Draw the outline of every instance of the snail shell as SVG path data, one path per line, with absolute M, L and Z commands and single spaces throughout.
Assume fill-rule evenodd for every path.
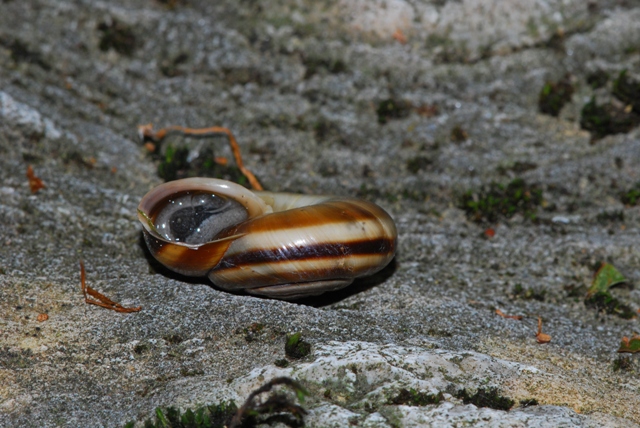
M 395 224 L 389 215 L 377 205 L 360 199 L 253 191 L 231 182 L 209 178 L 189 178 L 166 183 L 156 187 L 144 196 L 138 208 L 138 214 L 148 248 L 158 261 L 173 271 L 190 276 L 208 276 L 215 285 L 226 290 L 245 290 L 252 294 L 291 300 L 349 286 L 355 278 L 373 274 L 387 265 L 395 255 L 397 236 Z

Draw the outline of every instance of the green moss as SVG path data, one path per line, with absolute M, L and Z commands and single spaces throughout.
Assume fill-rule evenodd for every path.
M 640 200 L 640 181 L 634 185 L 636 186 L 625 192 L 620 195 L 621 202 L 626 205 L 633 206 L 637 205 Z
M 415 189 L 404 188 L 401 193 L 401 198 L 404 200 L 411 200 L 419 202 L 423 202 L 427 199 L 427 195 L 423 190 Z
M 519 401 L 519 403 L 520 407 L 524 408 L 532 406 L 536 406 L 540 404 L 539 403 L 537 399 L 533 398 L 527 398 L 529 399 L 524 399 Z
M 515 284 L 513 288 L 512 293 L 514 297 L 523 299 L 527 300 L 531 300 L 544 301 L 546 296 L 546 290 L 543 289 L 525 288 L 520 284 Z
M 164 5 L 168 8 L 166 9 L 172 10 L 178 7 L 179 6 L 183 6 L 187 4 L 187 0 L 155 0 L 159 3 Z
M 451 131 L 450 136 L 451 141 L 456 142 L 463 142 L 467 140 L 468 138 L 468 133 L 459 125 L 457 125 L 453 127 Z
M 390 203 L 397 202 L 399 198 L 398 194 L 388 191 L 382 192 L 379 187 L 374 186 L 370 186 L 364 183 L 360 187 L 357 192 L 357 196 L 363 199 L 372 200 L 379 199 L 383 199 Z
M 301 359 L 305 357 L 310 354 L 311 350 L 311 345 L 307 342 L 302 339 L 302 336 L 300 332 L 287 336 L 285 347 L 285 352 L 286 356 L 292 359 Z
M 432 159 L 422 155 L 420 155 L 408 160 L 406 164 L 408 171 L 413 174 L 417 174 L 420 170 L 426 170 L 433 163 Z
M 448 38 L 444 37 L 441 38 L 437 37 L 428 37 L 427 41 L 427 45 L 432 45 L 441 41 L 441 45 L 442 49 L 438 49 L 438 51 L 433 53 L 433 61 L 437 64 L 469 63 L 471 55 L 470 51 L 465 41 L 457 41 L 455 42 Z M 482 54 L 485 58 L 490 52 L 491 47 L 487 46 L 486 48 L 481 48 Z
M 378 411 L 378 408 L 376 404 L 368 401 L 365 401 L 363 407 L 364 411 L 368 413 L 374 413 Z
M 609 292 L 599 291 L 586 297 L 584 302 L 586 307 L 598 310 L 608 314 L 612 314 L 624 319 L 631 319 L 636 316 L 636 312 L 632 310 L 630 306 L 624 304 L 614 297 Z
M 276 28 L 279 28 L 287 26 L 293 26 L 294 22 L 290 15 L 276 14 L 278 15 L 273 15 L 268 18 L 267 21 Z
M 613 361 L 612 366 L 612 370 L 615 372 L 622 371 L 624 372 L 629 371 L 633 368 L 633 364 L 632 359 L 628 357 L 619 356 Z
M 509 218 L 518 213 L 519 213 L 530 219 L 535 219 L 537 207 L 543 202 L 542 190 L 535 186 L 530 186 L 522 179 L 515 179 L 505 186 L 497 183 L 492 183 L 478 191 L 468 191 L 463 194 L 459 201 L 459 207 L 466 211 L 468 217 L 477 223 L 488 222 L 493 223 L 502 218 Z
M 175 77 L 184 74 L 183 70 L 180 66 L 187 62 L 189 58 L 188 54 L 183 52 L 179 54 L 172 59 L 167 59 L 162 61 L 160 65 L 160 70 L 163 75 L 167 77 Z
M 538 38 L 540 33 L 539 29 L 538 24 L 534 18 L 533 17 L 529 17 L 528 21 L 527 19 L 526 27 L 528 34 L 534 38 Z
M 451 337 L 454 335 L 449 331 L 441 329 L 429 328 L 426 333 L 430 336 L 439 337 Z
M 279 359 L 274 362 L 274 363 L 277 367 L 284 368 L 288 367 L 289 365 L 289 364 L 288 360 L 284 359 Z
M 604 225 L 611 223 L 622 222 L 625 220 L 624 211 L 620 210 L 615 210 L 611 211 L 604 211 L 598 214 L 596 217 L 597 222 Z
M 573 87 L 568 79 L 566 78 L 556 82 L 547 82 L 540 91 L 538 99 L 538 105 L 540 112 L 556 117 L 558 116 L 563 106 L 570 101 L 574 91 Z
M 190 151 L 185 147 L 174 148 L 173 146 L 168 146 L 165 153 L 165 160 L 158 165 L 158 175 L 166 181 L 176 180 L 180 171 L 187 169 L 188 165 L 187 159 Z
M 26 44 L 19 40 L 14 40 L 10 42 L 0 38 L 0 44 L 8 48 L 11 53 L 11 59 L 16 63 L 29 63 L 37 65 L 46 71 L 50 71 L 52 67 L 49 63 L 46 62 L 40 53 L 29 48 Z
M 638 53 L 640 53 L 640 46 L 628 46 L 622 51 L 627 55 L 632 55 Z
M 184 338 L 178 334 L 171 334 L 163 337 L 163 341 L 164 340 L 169 344 L 178 344 L 184 341 Z
M 320 31 L 315 23 L 309 22 L 305 22 L 301 23 L 296 21 L 293 25 L 293 35 L 303 39 L 308 38 L 312 36 Z
M 413 388 L 409 389 L 402 388 L 396 396 L 389 399 L 388 404 L 418 406 L 423 406 L 437 404 L 444 400 L 443 392 L 439 392 L 435 394 L 430 394 L 417 391 Z
M 253 342 L 257 340 L 264 332 L 264 328 L 265 328 L 264 324 L 260 323 L 254 323 L 249 326 L 243 329 L 242 330 L 246 342 Z
M 603 87 L 608 83 L 609 77 L 608 73 L 602 70 L 597 70 L 589 74 L 588 73 L 586 80 L 591 88 L 596 89 Z
M 180 370 L 180 375 L 183 377 L 191 377 L 200 376 L 204 375 L 204 370 L 200 369 L 196 369 L 192 368 L 182 367 Z
M 102 33 L 99 43 L 100 50 L 105 51 L 112 49 L 119 53 L 128 56 L 132 56 L 137 44 L 135 35 L 132 29 L 126 25 L 119 22 L 111 18 L 110 20 L 101 22 L 96 28 Z
M 17 351 L 13 351 L 6 347 L 0 348 L 0 368 L 11 369 L 23 369 L 31 366 L 33 354 L 31 349 L 22 349 Z
M 446 46 L 451 44 L 451 40 L 441 35 L 434 33 L 430 33 L 427 37 L 425 41 L 425 47 L 431 49 L 436 48 L 442 46 Z
M 145 343 L 139 343 L 133 348 L 134 353 L 140 355 L 148 351 L 150 348 L 149 344 Z
M 156 139 L 154 136 L 144 135 L 143 142 L 150 156 L 158 163 L 158 175 L 166 181 L 190 177 L 212 177 L 235 182 L 246 187 L 249 186 L 248 180 L 242 173 L 235 164 L 228 164 L 220 160 L 216 160 L 213 149 L 210 145 L 200 144 L 196 150 L 185 144 L 176 146 L 166 142 L 171 140 L 167 138 Z M 211 134 L 195 136 L 188 134 L 181 135 L 182 139 L 197 139 L 208 138 L 218 135 L 216 132 Z
M 403 101 L 390 98 L 382 101 L 379 103 L 376 112 L 378 119 L 378 123 L 382 124 L 386 124 L 389 120 L 403 118 L 408 116 L 410 111 L 410 105 Z
M 327 74 L 325 73 L 338 74 L 348 72 L 347 64 L 341 59 L 337 58 L 314 56 L 308 55 L 310 56 L 303 56 L 302 62 L 306 69 L 304 78 L 307 79 L 316 74 Z
M 475 394 L 471 395 L 464 389 L 457 392 L 456 397 L 457 398 L 462 400 L 464 404 L 473 404 L 478 407 L 486 407 L 494 409 L 507 411 L 511 409 L 515 404 L 514 400 L 500 395 L 496 387 L 492 387 L 488 388 L 479 388 Z
M 320 118 L 317 122 L 313 124 L 312 128 L 315 136 L 317 140 L 321 143 L 329 140 L 340 139 L 340 130 L 338 126 L 333 122 L 324 118 Z
M 96 162 L 95 158 L 86 157 L 80 152 L 76 150 L 71 150 L 62 153 L 60 157 L 64 164 L 67 165 L 73 164 L 74 165 L 88 169 L 91 169 L 95 167 Z
M 507 175 L 507 173 L 512 172 L 516 174 L 520 174 L 530 170 L 536 169 L 539 166 L 536 164 L 531 162 L 521 161 L 517 161 L 512 164 L 502 165 L 497 167 L 497 172 L 501 175 Z
M 196 157 L 190 159 L 191 152 L 187 146 L 183 146 L 175 147 L 169 144 L 165 149 L 164 153 L 158 165 L 158 175 L 166 181 L 170 181 L 183 178 L 192 177 L 210 177 L 219 178 L 235 182 L 242 185 L 248 185 L 247 179 L 236 166 L 220 165 L 214 161 L 214 153 L 212 148 L 205 148 L 201 150 Z
M 232 400 L 227 403 L 222 402 L 216 405 L 199 407 L 194 410 L 188 409 L 183 413 L 174 407 L 169 407 L 165 409 L 157 408 L 155 414 L 155 421 L 151 419 L 147 419 L 144 424 L 144 428 L 222 428 L 228 426 L 233 416 L 237 412 L 238 408 Z M 125 425 L 125 428 L 134 428 L 135 422 L 131 421 Z
M 235 84 L 243 85 L 249 83 L 255 83 L 259 85 L 264 85 L 270 83 L 271 79 L 269 73 L 253 65 L 240 65 L 236 66 L 222 67 L 221 71 L 224 77 L 224 80 L 227 85 L 237 85 Z
M 551 35 L 542 45 L 550 49 L 556 50 L 556 51 L 564 53 L 565 51 L 564 45 L 566 36 L 565 32 L 555 29 Z M 550 22 L 547 24 L 551 24 L 551 28 L 556 27 L 557 26 Z
M 632 110 L 640 114 L 640 82 L 636 81 L 628 76 L 627 70 L 623 70 L 613 82 L 612 94 L 617 98 L 626 104 L 632 106 Z
M 581 111 L 580 125 L 584 129 L 590 131 L 595 139 L 599 139 L 609 135 L 627 132 L 640 124 L 640 114 L 636 113 L 639 110 L 629 109 L 625 106 L 621 107 L 617 104 L 611 103 L 599 105 L 593 97 L 588 103 L 584 105 Z
M 568 284 L 563 287 L 563 288 L 567 293 L 567 297 L 573 298 L 577 302 L 583 298 L 587 291 L 587 288 L 584 286 L 580 286 L 573 284 Z
M 594 97 L 588 103 L 584 105 L 581 111 L 580 125 L 584 129 L 593 133 L 595 138 L 601 138 L 608 135 L 616 133 L 616 128 L 613 123 L 611 115 L 607 109 L 597 104 Z

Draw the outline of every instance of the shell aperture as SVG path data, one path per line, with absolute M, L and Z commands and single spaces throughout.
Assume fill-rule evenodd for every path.
M 248 217 L 247 210 L 238 202 L 229 198 L 202 191 L 186 191 L 169 196 L 158 210 L 154 223 L 157 233 L 167 240 L 173 242 L 180 242 L 191 245 L 203 244 L 212 241 L 222 230 L 245 221 Z

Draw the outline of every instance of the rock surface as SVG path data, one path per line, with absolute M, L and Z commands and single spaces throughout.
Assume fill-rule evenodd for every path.
M 240 405 L 251 391 L 277 375 L 296 378 L 309 389 L 307 426 L 415 427 L 420 426 L 635 426 L 640 423 L 639 364 L 616 353 L 622 337 L 638 332 L 637 321 L 585 307 L 584 293 L 600 260 L 614 264 L 630 281 L 610 293 L 634 310 L 640 307 L 640 293 L 632 287 L 640 278 L 640 209 L 623 204 L 619 195 L 639 181 L 640 129 L 636 126 L 600 139 L 580 126 L 582 107 L 592 99 L 617 106 L 609 93 L 621 71 L 640 82 L 640 3 L 614 0 L 308 1 L 265 2 L 185 0 L 162 1 L 4 0 L 0 22 L 0 427 L 119 426 L 153 417 L 155 407 L 189 407 L 233 399 Z M 291 303 L 222 292 L 203 279 L 185 279 L 158 267 L 146 254 L 135 212 L 140 198 L 160 181 L 155 162 L 136 138 L 136 125 L 152 122 L 157 126 L 227 126 L 237 135 L 247 163 L 268 190 L 360 196 L 377 202 L 395 217 L 400 235 L 396 262 L 372 279 L 359 281 L 346 290 Z M 496 182 L 505 184 L 519 177 L 543 192 L 534 221 L 526 213 L 477 224 L 460 209 L 460 196 Z M 88 284 L 126 306 L 142 305 L 142 311 L 125 315 L 83 303 L 78 260 L 86 262 Z M 566 80 L 573 91 L 557 117 L 540 113 L 538 99 L 544 84 Z M 458 391 L 493 387 L 516 404 L 508 411 L 463 403 Z M 298 332 L 313 346 L 311 354 L 280 369 L 287 334 Z M 392 402 L 402 389 L 443 396 L 441 402 L 422 406 Z M 47 186 L 32 195 L 25 174 L 29 164 Z M 210 140 L 218 155 L 231 156 L 222 137 Z M 551 343 L 535 342 L 539 316 Z M 521 320 L 498 317 L 496 310 L 525 317 Z M 592 84 L 596 76 L 605 76 L 602 86 Z M 633 105 L 617 107 L 633 115 Z

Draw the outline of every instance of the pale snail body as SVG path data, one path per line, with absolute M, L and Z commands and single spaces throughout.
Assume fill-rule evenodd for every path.
M 295 299 L 345 287 L 356 278 L 373 274 L 387 265 L 395 255 L 397 234 L 394 222 L 383 209 L 372 203 L 360 199 L 325 196 L 315 196 L 257 191 L 251 191 L 237 184 L 222 180 L 206 178 L 190 178 L 166 183 L 155 188 L 143 197 L 138 209 L 139 218 L 143 225 L 145 239 L 151 252 L 158 261 L 170 269 L 188 276 L 208 276 L 213 283 L 222 289 L 233 290 L 243 289 L 252 294 L 284 299 Z

